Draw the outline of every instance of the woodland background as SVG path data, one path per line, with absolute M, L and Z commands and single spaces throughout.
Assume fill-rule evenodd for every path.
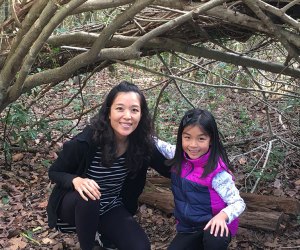
M 210 110 L 215 116 L 231 161 L 235 169 L 236 183 L 241 192 L 250 195 L 265 195 L 270 198 L 269 207 L 253 206 L 256 201 L 247 202 L 248 212 L 255 214 L 256 225 L 242 225 L 237 236 L 231 243 L 230 249 L 300 249 L 300 167 L 300 105 L 300 67 L 300 2 L 295 0 L 277 1 L 246 0 L 240 1 L 213 0 L 209 1 L 147 0 L 142 1 L 124 0 L 109 1 L 81 0 L 12 0 L 0 0 L 0 138 L 1 142 L 0 165 L 0 249 L 79 249 L 75 235 L 64 235 L 48 228 L 45 209 L 52 186 L 47 175 L 48 168 L 55 159 L 63 143 L 81 130 L 96 113 L 109 89 L 122 80 L 128 80 L 140 86 L 147 98 L 159 137 L 174 144 L 180 118 L 187 109 L 198 107 Z M 175 222 L 169 210 L 170 203 L 160 206 L 157 200 L 148 199 L 141 199 L 139 212 L 136 217 L 150 237 L 153 249 L 165 249 L 175 233 Z M 153 181 L 157 174 L 149 170 L 149 180 L 145 193 L 154 190 L 157 197 L 169 193 L 168 184 L 156 185 Z M 280 206 L 282 198 L 285 204 Z

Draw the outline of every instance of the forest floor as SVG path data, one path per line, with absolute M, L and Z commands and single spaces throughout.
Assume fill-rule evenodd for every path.
M 47 174 L 47 167 L 43 166 L 43 162 L 50 159 L 54 153 L 50 152 L 47 156 L 38 153 L 34 154 L 30 153 L 20 153 L 15 155 L 16 162 L 13 166 L 14 171 L 9 171 L 1 169 L 0 183 L 2 200 L 0 203 L 0 216 L 1 220 L 0 231 L 0 249 L 14 250 L 21 249 L 79 249 L 77 238 L 74 234 L 63 234 L 51 229 L 47 225 L 46 206 L 51 187 Z M 288 222 L 277 233 L 240 228 L 238 234 L 231 242 L 230 249 L 300 249 L 300 223 L 294 218 L 290 218 Z M 166 249 L 169 243 L 175 234 L 175 222 L 173 216 L 169 216 L 154 208 L 141 204 L 139 211 L 136 218 L 148 234 L 152 244 L 152 250 Z
M 23 249 L 51 249 L 55 250 L 64 249 L 79 249 L 78 241 L 75 234 L 63 234 L 49 228 L 47 224 L 46 206 L 52 186 L 49 180 L 47 171 L 49 166 L 54 159 L 61 146 L 57 144 L 48 151 L 36 141 L 36 151 L 32 152 L 15 151 L 12 156 L 13 160 L 10 171 L 4 168 L 4 157 L 0 154 L 0 249 L 12 250 Z M 300 249 L 300 216 L 286 218 L 285 222 L 277 232 L 260 231 L 256 229 L 240 228 L 236 237 L 231 240 L 230 249 Z M 256 192 L 260 194 L 290 197 L 300 200 L 300 158 L 296 148 L 284 155 L 284 160 L 277 167 L 277 171 L 272 180 L 262 182 Z M 140 208 L 136 218 L 149 236 L 152 246 L 152 250 L 165 250 L 175 234 L 175 221 L 173 216 L 167 215 L 161 211 L 145 204 L 140 204 Z M 238 163 L 244 170 L 237 173 L 236 180 L 241 188 L 246 185 L 245 176 L 250 170 L 245 168 L 245 161 L 242 157 Z M 219 114 L 231 117 L 233 121 L 238 120 L 237 116 L 233 116 L 237 111 L 226 107 L 226 112 L 224 112 L 224 101 L 219 106 Z M 249 105 L 251 99 L 243 99 L 241 93 L 239 99 L 227 98 L 229 104 L 239 104 L 236 108 Z M 264 110 L 254 104 L 248 109 L 251 115 L 258 114 L 264 115 Z M 54 106 L 60 102 L 55 98 L 56 92 L 46 104 Z M 93 89 L 91 90 L 95 97 L 95 102 L 99 101 L 99 94 Z M 101 87 L 96 89 L 103 89 L 103 83 L 109 79 L 106 75 L 106 79 L 101 79 Z M 253 152 L 249 159 L 260 159 Z M 252 150 L 255 146 L 248 145 L 247 152 Z M 111 79 L 108 85 L 106 86 L 111 87 Z M 172 113 L 166 113 L 166 118 Z M 274 128 L 279 127 L 274 122 Z M 267 174 L 273 174 L 270 169 Z

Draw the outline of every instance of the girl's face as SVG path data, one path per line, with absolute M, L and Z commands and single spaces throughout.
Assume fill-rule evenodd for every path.
M 189 125 L 183 129 L 182 138 L 182 148 L 187 155 L 188 155 L 190 159 L 196 159 L 205 154 L 208 152 L 210 144 L 210 138 L 207 134 L 203 129 L 196 125 Z
M 115 134 L 117 139 L 122 141 L 127 139 L 128 135 L 130 135 L 137 127 L 141 118 L 141 108 L 140 97 L 137 93 L 133 92 L 120 92 L 116 97 L 113 102 L 110 109 L 109 117 L 111 126 Z

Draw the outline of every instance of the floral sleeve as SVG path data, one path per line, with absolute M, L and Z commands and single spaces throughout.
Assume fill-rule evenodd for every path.
M 226 213 L 229 219 L 227 222 L 228 224 L 230 223 L 236 218 L 241 215 L 241 214 L 245 209 L 246 206 L 244 201 L 241 197 L 238 190 L 235 185 L 231 175 L 227 172 L 223 171 L 219 173 L 213 178 L 212 185 L 212 186 L 220 196 L 227 205 L 228 206 L 221 210 Z
M 155 138 L 155 143 L 157 148 L 160 152 L 160 153 L 164 155 L 164 157 L 168 159 L 172 159 L 174 157 L 175 151 L 176 146 L 169 143 L 161 140 L 157 138 Z

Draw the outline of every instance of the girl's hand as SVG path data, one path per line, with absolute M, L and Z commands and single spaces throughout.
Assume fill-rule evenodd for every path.
M 207 230 L 210 226 L 210 233 L 217 237 L 219 231 L 220 231 L 220 235 L 222 238 L 225 230 L 226 233 L 226 237 L 228 237 L 229 233 L 228 226 L 227 228 L 226 220 L 228 220 L 228 217 L 225 212 L 221 211 L 210 220 L 206 225 L 204 229 L 205 230 Z
M 84 200 L 88 201 L 88 197 L 93 200 L 100 199 L 101 194 L 99 190 L 100 190 L 100 188 L 99 186 L 94 180 L 86 178 L 77 177 L 72 180 L 73 185 L 75 189 L 80 195 Z

